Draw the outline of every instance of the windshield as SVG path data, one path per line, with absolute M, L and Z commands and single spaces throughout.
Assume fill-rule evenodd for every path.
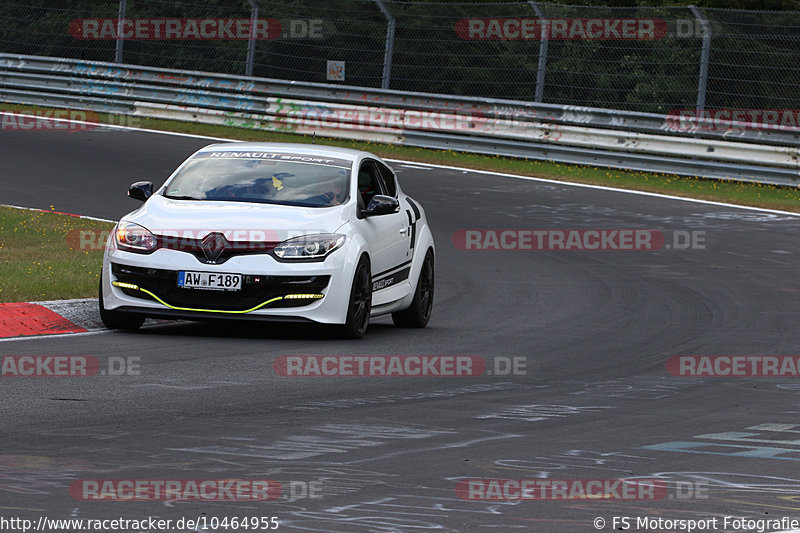
M 316 155 L 263 152 L 207 152 L 198 154 L 181 169 L 168 184 L 164 196 L 175 199 L 250 202 L 312 207 L 328 207 L 343 204 L 349 197 L 349 179 L 352 163 L 348 160 Z

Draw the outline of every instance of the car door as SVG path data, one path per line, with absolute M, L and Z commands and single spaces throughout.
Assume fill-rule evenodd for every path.
M 391 286 L 407 278 L 411 260 L 410 235 L 410 228 L 407 215 L 402 208 L 400 212 L 363 218 L 359 221 L 363 226 L 372 251 L 372 268 L 373 290 L 378 291 Z M 381 176 L 380 163 L 374 160 L 366 159 L 361 164 L 358 175 L 358 190 L 364 206 L 368 205 L 371 198 L 377 194 L 396 196 L 396 187 L 393 192 Z
M 405 213 L 408 225 L 406 233 L 401 231 L 405 240 L 405 256 L 407 260 L 413 259 L 414 249 L 416 238 L 417 222 L 420 218 L 420 214 L 418 209 L 412 200 L 407 196 L 399 194 L 395 174 L 389 167 L 381 162 L 376 163 L 381 176 L 384 194 L 391 196 L 400 200 L 401 212 Z

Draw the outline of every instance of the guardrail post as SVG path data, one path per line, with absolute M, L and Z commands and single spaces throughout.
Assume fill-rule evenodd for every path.
M 248 47 L 247 51 L 245 75 L 248 76 L 252 76 L 253 74 L 254 59 L 256 39 L 256 26 L 258 19 L 258 12 L 259 8 L 256 0 L 248 0 L 251 8 L 251 16 L 250 35 L 248 41 Z
M 381 86 L 382 89 L 389 89 L 391 72 L 391 67 L 393 55 L 393 49 L 395 37 L 395 18 L 386 7 L 382 0 L 373 0 L 387 20 L 387 27 L 385 44 L 384 59 Z
M 692 12 L 703 29 L 702 48 L 700 66 L 696 111 L 698 115 L 703 111 L 705 107 L 707 88 L 708 72 L 710 60 L 711 42 L 711 27 L 708 21 L 701 12 L 695 5 L 690 5 L 689 8 Z
M 126 15 L 127 7 L 127 0 L 119 0 L 117 28 L 117 35 L 115 53 L 115 63 L 123 63 L 123 54 L 124 40 L 122 24 Z
M 546 67 L 549 39 L 549 25 L 544 13 L 538 4 L 533 0 L 529 0 L 528 3 L 532 8 L 541 22 L 541 28 L 539 54 L 538 60 L 534 102 L 543 102 Z

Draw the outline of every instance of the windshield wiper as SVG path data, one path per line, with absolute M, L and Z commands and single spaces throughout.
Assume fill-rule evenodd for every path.
M 197 198 L 192 196 L 180 195 L 166 195 L 165 193 L 164 197 L 169 199 L 184 200 L 202 200 L 202 198 Z

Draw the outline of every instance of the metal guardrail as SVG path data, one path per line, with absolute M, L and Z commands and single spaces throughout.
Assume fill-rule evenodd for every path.
M 46 57 L 0 54 L 0 99 L 7 102 L 86 109 L 130 115 L 219 124 L 253 129 L 318 135 L 563 162 L 796 186 L 800 179 L 800 127 L 755 127 L 751 124 L 728 122 L 725 130 L 720 132 L 720 121 L 680 120 L 669 116 L 591 108 L 487 99 L 479 99 L 235 76 Z
M 333 103 L 369 103 L 388 107 L 433 110 L 446 109 L 463 112 L 478 112 L 489 118 L 537 119 L 557 123 L 600 127 L 647 133 L 670 133 L 768 144 L 800 146 L 800 126 L 792 126 L 759 128 L 750 123 L 687 117 L 681 118 L 655 114 L 576 106 L 536 103 L 497 99 L 485 99 L 323 84 L 237 76 L 191 71 L 178 71 L 101 62 L 46 57 L 0 54 L 0 71 L 39 73 L 51 78 L 54 74 L 68 78 L 74 83 L 91 81 L 95 83 L 94 91 L 100 91 L 100 81 L 109 80 L 129 83 L 146 82 L 171 87 L 198 88 L 251 95 L 289 96 Z M 198 102 L 184 101 L 189 104 Z

